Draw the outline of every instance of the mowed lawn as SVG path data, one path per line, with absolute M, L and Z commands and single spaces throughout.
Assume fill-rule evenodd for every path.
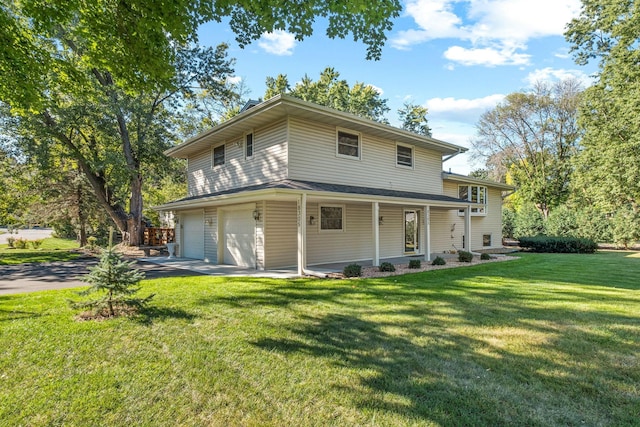
M 140 295 L 156 294 L 150 310 L 142 318 L 89 322 L 76 322 L 66 299 L 78 298 L 71 290 L 0 297 L 0 425 L 292 426 L 640 426 L 640 259 L 627 252 L 603 252 L 593 255 L 557 255 L 523 254 L 519 260 L 372 280 L 287 280 L 193 277 L 145 281 Z
M 39 249 L 33 249 L 30 243 L 26 249 L 21 249 L 9 248 L 8 244 L 0 244 L 0 265 L 23 264 L 21 263 L 42 262 L 69 261 L 78 258 L 82 254 L 72 251 L 80 246 L 77 241 L 57 238 L 44 238 Z

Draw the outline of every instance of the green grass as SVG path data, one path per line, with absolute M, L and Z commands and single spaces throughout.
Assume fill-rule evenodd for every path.
M 38 249 L 32 249 L 29 244 L 29 249 L 21 249 L 9 248 L 7 244 L 0 245 L 0 265 L 4 265 L 39 262 L 66 261 L 72 260 L 78 258 L 80 254 L 71 250 L 79 248 L 78 241 L 65 239 L 53 238 L 46 238 Z
M 173 278 L 145 281 L 140 295 L 157 294 L 144 317 L 96 322 L 75 322 L 65 300 L 78 297 L 71 291 L 53 291 L 0 297 L 0 419 L 6 425 L 291 426 L 486 426 L 516 425 L 539 426 L 638 426 L 640 410 L 640 259 L 623 252 L 605 252 L 593 255 L 524 254 L 520 260 L 370 280 L 287 280 L 199 277 Z

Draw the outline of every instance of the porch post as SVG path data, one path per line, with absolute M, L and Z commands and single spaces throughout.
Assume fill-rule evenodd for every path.
M 471 252 L 471 207 L 472 206 L 468 205 L 465 210 L 464 224 L 465 242 L 465 250 L 469 252 Z
M 424 240 L 425 244 L 425 252 L 424 257 L 425 261 L 431 261 L 431 252 L 430 229 L 430 206 L 426 205 L 428 206 L 424 206 L 424 224 L 425 236 Z
M 306 193 L 304 193 L 297 199 L 297 253 L 298 275 L 302 276 L 306 267 L 306 197 Z
M 373 266 L 379 266 L 380 262 L 379 232 L 379 202 L 372 202 L 372 226 L 373 234 L 372 232 L 373 244 L 373 258 L 372 262 Z

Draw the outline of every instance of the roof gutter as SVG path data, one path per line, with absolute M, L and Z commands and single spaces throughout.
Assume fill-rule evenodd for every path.
M 442 159 L 442 161 L 443 163 L 464 152 L 462 149 L 458 149 L 458 152 L 452 154 Z

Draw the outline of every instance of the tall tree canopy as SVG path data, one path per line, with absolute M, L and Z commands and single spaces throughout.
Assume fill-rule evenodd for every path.
M 234 97 L 228 79 L 233 70 L 224 45 L 213 48 L 198 48 L 196 31 L 200 23 L 227 18 L 241 45 L 249 43 L 264 33 L 280 29 L 290 31 L 300 40 L 312 33 L 312 24 L 318 15 L 328 19 L 327 34 L 331 37 L 344 37 L 349 34 L 368 45 L 368 58 L 378 58 L 393 16 L 397 16 L 401 7 L 398 0 L 380 1 L 371 9 L 365 1 L 254 2 L 250 0 L 208 2 L 193 0 L 149 3 L 145 0 L 110 1 L 46 0 L 12 0 L 0 5 L 0 101 L 9 107 L 11 116 L 20 119 L 12 139 L 30 156 L 38 158 L 42 166 L 51 166 L 55 156 L 72 158 L 85 176 L 98 201 L 131 244 L 139 244 L 141 238 L 143 176 L 153 170 L 162 170 L 167 161 L 161 152 L 174 143 L 179 126 L 175 119 L 178 111 L 195 99 L 194 87 L 214 98 Z
M 298 98 L 341 111 L 347 112 L 376 121 L 387 123 L 385 115 L 390 109 L 387 105 L 387 100 L 383 98 L 378 90 L 370 85 L 358 82 L 351 87 L 346 80 L 339 78 L 340 74 L 334 68 L 328 67 L 320 73 L 320 78 L 316 82 L 306 75 L 291 89 L 286 75 L 279 75 L 274 78 L 269 76 L 266 81 L 267 89 L 264 96 L 267 99 L 280 93 L 285 93 Z
M 569 23 L 566 36 L 576 57 L 576 62 L 583 65 L 594 59 L 600 64 L 597 82 L 585 91 L 579 122 L 585 133 L 582 141 L 583 149 L 578 159 L 575 179 L 588 203 L 594 203 L 610 211 L 623 209 L 632 211 L 636 217 L 640 214 L 640 105 L 640 17 L 640 3 L 631 1 L 615 0 L 605 2 L 590 0 L 584 0 L 580 16 Z M 635 227 L 640 230 L 636 221 Z
M 564 80 L 553 85 L 538 83 L 531 92 L 526 93 L 520 92 L 509 94 L 502 103 L 482 115 L 477 126 L 477 136 L 473 142 L 475 154 L 486 160 L 488 169 L 494 172 L 501 171 L 495 178 L 500 179 L 507 173 L 511 174 L 514 182 L 519 188 L 518 192 L 520 197 L 535 204 L 541 213 L 547 217 L 551 209 L 561 204 L 567 199 L 570 190 L 571 158 L 577 153 L 580 135 L 577 125 L 577 111 L 580 95 L 580 86 L 576 80 Z
M 426 107 L 409 102 L 405 102 L 402 108 L 398 112 L 399 118 L 402 124 L 402 128 L 405 130 L 426 136 L 432 136 L 431 129 L 428 125 L 427 115 L 428 111 Z

